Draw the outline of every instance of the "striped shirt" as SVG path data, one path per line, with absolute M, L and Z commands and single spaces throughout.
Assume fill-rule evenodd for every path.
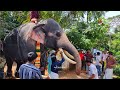
M 26 64 L 22 64 L 19 69 L 19 75 L 20 79 L 43 79 L 41 73 L 40 69 L 39 69 L 32 64 L 28 63 Z

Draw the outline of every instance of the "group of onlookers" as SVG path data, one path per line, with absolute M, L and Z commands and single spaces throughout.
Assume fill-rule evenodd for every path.
M 85 70 L 85 72 L 90 76 L 87 78 L 92 79 L 112 79 L 113 73 L 113 69 L 116 64 L 116 60 L 114 56 L 113 57 L 113 53 L 109 51 L 109 52 L 105 50 L 105 51 L 102 52 L 98 51 L 97 52 L 92 54 L 90 50 L 85 51 L 87 52 L 83 52 L 83 50 L 82 50 L 81 49 L 79 53 L 81 58 L 82 64 L 82 71 Z M 28 55 L 28 62 L 26 63 L 21 65 L 19 69 L 19 75 L 20 79 L 43 79 L 43 77 L 41 73 L 41 69 L 40 69 L 36 67 L 35 66 L 35 61 L 37 57 L 37 54 L 34 52 L 29 52 Z M 59 50 L 62 57 L 62 59 L 61 60 L 57 60 L 56 55 L 57 51 L 52 50 L 52 51 L 49 52 L 48 61 L 48 77 L 45 78 L 48 79 L 59 79 L 59 75 L 58 72 L 60 69 L 63 62 L 65 61 L 63 57 L 63 52 L 60 48 Z
M 95 48 L 93 48 L 91 52 L 91 50 L 87 50 L 86 53 L 84 50 L 80 50 L 79 53 L 81 58 L 82 64 L 82 70 L 85 70 L 88 74 L 90 77 L 88 78 L 93 79 L 112 79 L 113 75 L 113 69 L 116 64 L 116 60 L 114 56 L 113 57 L 113 53 L 109 51 L 109 52 L 106 50 L 102 51 L 98 50 Z

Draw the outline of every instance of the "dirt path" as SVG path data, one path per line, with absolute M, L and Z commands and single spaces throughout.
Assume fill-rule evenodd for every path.
M 87 79 L 87 75 L 84 73 L 79 74 L 81 75 L 76 75 L 75 71 L 63 71 L 59 72 L 60 79 Z

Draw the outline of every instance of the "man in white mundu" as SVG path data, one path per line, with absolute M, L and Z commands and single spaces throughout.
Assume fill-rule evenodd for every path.
M 113 56 L 113 53 L 111 52 L 109 52 L 109 55 L 106 60 L 106 65 L 105 74 L 103 78 L 104 79 L 112 79 L 113 75 L 113 68 L 116 64 L 116 60 Z

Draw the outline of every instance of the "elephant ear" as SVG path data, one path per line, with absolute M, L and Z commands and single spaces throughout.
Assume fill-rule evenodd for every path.
M 40 23 L 37 24 L 29 22 L 30 23 L 23 24 L 18 28 L 18 32 L 20 37 L 22 37 L 22 39 L 26 41 L 30 38 L 34 40 L 43 44 L 44 44 L 45 35 L 42 29 L 42 26 L 44 26 L 44 24 Z
M 42 27 L 45 25 L 43 24 L 39 24 L 34 27 L 32 32 L 31 33 L 31 38 L 36 41 L 43 44 L 46 42 L 44 42 L 45 40 L 45 32 L 44 34 Z

